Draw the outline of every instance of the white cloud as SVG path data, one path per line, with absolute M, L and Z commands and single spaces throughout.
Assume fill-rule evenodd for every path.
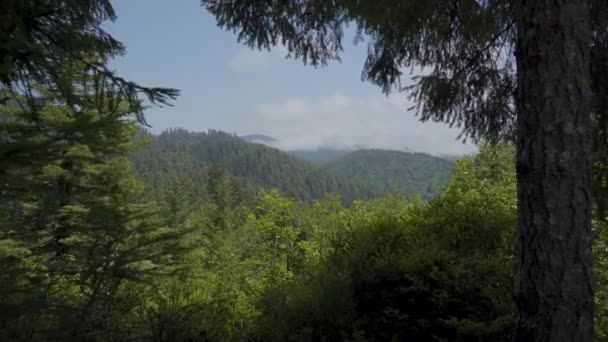
M 281 46 L 274 48 L 270 51 L 264 50 L 257 50 L 246 48 L 241 48 L 228 62 L 227 67 L 231 70 L 237 72 L 262 72 L 268 70 L 272 65 L 285 58 L 287 54 L 287 48 Z
M 259 105 L 238 123 L 244 133 L 256 132 L 273 136 L 279 140 L 279 147 L 285 149 L 307 149 L 323 147 L 332 147 L 353 148 L 358 147 L 391 149 L 417 151 L 438 154 L 460 154 L 474 152 L 475 146 L 471 144 L 464 144 L 456 139 L 460 131 L 443 124 L 431 122 L 421 123 L 413 113 L 407 111 L 411 104 L 404 100 L 402 96 L 385 97 L 380 95 L 375 95 L 359 98 L 337 93 L 331 96 L 312 98 L 291 98 Z

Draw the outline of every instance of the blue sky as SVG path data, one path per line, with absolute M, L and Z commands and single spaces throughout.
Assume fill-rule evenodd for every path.
M 252 50 L 236 42 L 236 36 L 217 27 L 213 18 L 199 4 L 197 0 L 116 0 L 114 4 L 119 19 L 108 26 L 109 31 L 127 46 L 127 54 L 113 61 L 113 66 L 121 75 L 147 86 L 161 86 L 178 88 L 183 92 L 172 108 L 150 108 L 145 115 L 156 133 L 170 127 L 181 127 L 194 131 L 219 129 L 238 134 L 256 133 L 267 134 L 280 140 L 280 147 L 287 149 L 313 148 L 326 146 L 343 147 L 359 146 L 418 151 L 440 154 L 459 154 L 473 151 L 474 147 L 455 140 L 459 131 L 437 123 L 420 123 L 407 109 L 410 105 L 405 94 L 382 95 L 378 87 L 362 82 L 360 76 L 366 50 L 364 43 L 357 46 L 348 43 L 341 62 L 335 62 L 324 68 L 315 69 L 296 60 L 285 59 L 286 50 L 279 47 L 269 52 Z

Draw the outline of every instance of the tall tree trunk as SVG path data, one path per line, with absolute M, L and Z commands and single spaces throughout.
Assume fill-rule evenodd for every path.
M 519 276 L 515 297 L 519 315 L 516 334 L 516 341 L 592 341 L 593 335 L 592 241 L 590 195 L 591 164 L 590 159 L 590 76 L 589 72 L 590 26 L 588 0 L 515 0 L 518 35 L 517 51 L 518 71 L 518 110 L 517 169 L 519 209 Z

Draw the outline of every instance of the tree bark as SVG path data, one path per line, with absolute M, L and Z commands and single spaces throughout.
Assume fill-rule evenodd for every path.
M 593 297 L 591 209 L 590 202 L 591 155 L 590 142 L 590 17 L 588 0 L 515 0 L 516 21 L 518 33 L 517 49 L 518 105 L 517 170 L 519 210 L 519 230 L 518 241 L 519 271 L 515 299 L 519 315 L 515 336 L 516 341 L 592 341 L 594 312 Z

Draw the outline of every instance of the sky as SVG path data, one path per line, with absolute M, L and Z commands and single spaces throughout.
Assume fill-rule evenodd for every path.
M 366 44 L 355 45 L 346 43 L 341 62 L 333 62 L 322 68 L 307 67 L 300 61 L 285 58 L 287 52 L 282 46 L 269 51 L 252 50 L 237 42 L 235 34 L 218 28 L 213 17 L 202 8 L 198 0 L 115 0 L 114 4 L 118 17 L 116 22 L 107 25 L 108 31 L 127 46 L 127 54 L 112 61 L 112 68 L 122 76 L 146 86 L 160 86 L 180 89 L 181 95 L 172 107 L 147 109 L 146 117 L 154 132 L 158 133 L 170 127 L 180 127 L 193 131 L 216 129 L 241 135 L 256 133 L 274 137 L 282 149 L 313 149 L 321 147 L 350 148 L 354 146 L 402 150 L 451 155 L 469 153 L 475 150 L 475 146 L 456 140 L 460 131 L 439 123 L 421 123 L 409 109 L 411 105 L 405 92 L 384 96 L 379 87 L 361 81 L 361 72 L 366 54 Z

